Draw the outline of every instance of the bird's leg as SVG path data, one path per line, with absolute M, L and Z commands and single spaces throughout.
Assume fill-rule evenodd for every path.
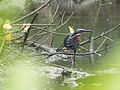
M 76 63 L 75 59 L 76 55 L 76 49 L 74 49 L 74 55 L 72 61 L 72 68 L 75 68 L 76 67 Z
M 72 65 L 72 67 L 73 67 L 72 63 L 73 65 L 73 58 L 71 54 L 70 57 L 70 65 Z M 72 54 L 72 50 L 69 50 L 69 53 Z
M 89 38 L 89 41 L 90 43 L 91 39 L 93 32 L 91 30 Z

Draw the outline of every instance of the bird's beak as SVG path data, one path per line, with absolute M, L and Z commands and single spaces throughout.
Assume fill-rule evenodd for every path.
M 69 26 L 68 27 L 70 31 L 70 33 L 74 33 L 75 32 L 73 28 Z
M 92 32 L 92 30 L 80 29 L 78 29 L 77 32 L 79 33 L 88 32 Z

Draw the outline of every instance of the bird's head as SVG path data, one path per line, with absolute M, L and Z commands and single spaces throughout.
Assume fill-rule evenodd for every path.
M 69 30 L 70 30 L 70 34 L 74 35 L 79 34 L 85 32 L 92 32 L 92 30 L 81 29 L 79 28 L 75 31 L 72 27 L 68 26 Z

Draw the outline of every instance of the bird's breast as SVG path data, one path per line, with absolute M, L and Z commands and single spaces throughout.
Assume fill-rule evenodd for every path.
M 78 42 L 79 44 L 80 40 L 80 36 L 76 36 L 75 41 L 76 42 Z

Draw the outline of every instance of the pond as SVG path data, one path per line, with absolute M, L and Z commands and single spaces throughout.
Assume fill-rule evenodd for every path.
M 78 57 L 76 61 L 77 65 L 77 69 L 81 72 L 85 72 L 91 75 L 86 77 L 84 76 L 78 79 L 74 79 L 75 77 L 73 76 L 66 78 L 66 76 L 62 83 L 64 83 L 64 86 L 63 84 L 59 85 L 60 84 L 55 84 L 55 88 L 56 87 L 54 90 L 58 89 L 56 90 L 118 90 L 120 89 L 119 82 L 120 71 L 119 50 L 120 46 L 116 46 L 116 48 L 109 49 L 107 54 L 104 56 L 100 57 L 96 56 L 95 59 L 95 64 L 93 65 L 91 65 L 89 57 L 90 56 L 79 58 Z M 78 15 L 72 16 L 71 20 L 68 23 L 58 30 L 60 32 L 65 32 L 69 33 L 68 28 L 67 26 L 71 26 L 75 29 L 79 28 L 83 28 L 93 30 L 94 28 L 94 32 L 93 36 L 96 36 L 100 34 L 109 30 L 115 26 L 120 23 L 120 3 L 116 2 L 112 2 L 112 3 L 101 6 L 100 9 L 99 14 L 97 18 L 97 21 L 95 22 L 96 15 L 98 12 L 98 4 L 96 5 L 91 6 L 89 9 L 81 11 Z M 120 28 L 117 29 L 117 30 L 113 32 L 108 35 L 106 35 L 114 40 L 114 42 L 115 42 L 119 41 L 120 35 L 119 30 Z M 64 38 L 63 36 L 57 36 L 56 34 L 55 39 L 54 46 L 57 47 L 55 46 L 59 47 Z M 57 61 L 54 63 L 65 66 L 70 67 L 70 63 L 65 61 Z M 95 41 L 95 47 L 97 50 L 97 48 L 103 40 L 103 38 Z M 88 35 L 87 34 L 83 34 L 81 37 L 81 41 L 88 39 Z M 110 40 L 107 41 L 108 45 L 112 44 Z M 102 46 L 105 47 L 105 45 Z M 104 53 L 105 52 L 101 53 L 104 54 Z M 94 25 L 95 23 L 95 27 Z M 86 45 L 85 47 L 87 47 Z
M 8 66 L 3 66 L 5 65 L 1 64 L 0 83 L 0 89 L 3 90 L 120 90 L 120 84 L 119 86 L 120 78 L 120 60 L 119 62 L 120 57 L 119 52 L 120 54 L 120 45 L 116 45 L 115 47 L 105 50 L 104 51 L 99 53 L 102 56 L 95 55 L 94 60 L 95 58 L 94 64 L 90 64 L 90 56 L 78 57 L 76 57 L 76 68 L 71 68 L 71 64 L 69 59 L 51 60 L 49 58 L 44 60 L 39 54 L 40 53 L 33 52 L 29 56 L 29 51 L 18 52 L 19 49 L 13 48 L 13 50 L 9 51 L 7 47 L 7 56 L 3 57 L 8 60 L 7 61 L 1 60 L 1 63 L 8 64 Z M 69 33 L 69 31 L 68 26 L 69 26 L 73 27 L 76 31 L 77 28 L 82 28 L 90 30 L 94 30 L 92 36 L 94 37 L 100 35 L 102 34 L 100 33 L 106 32 L 112 29 L 117 25 L 120 23 L 120 2 L 117 0 L 101 0 L 103 1 L 101 5 L 102 6 L 99 6 L 99 2 L 96 3 L 85 7 L 80 9 L 80 11 L 76 11 L 72 16 L 68 22 L 64 25 L 56 30 L 55 32 L 60 33 Z M 107 40 L 105 42 L 102 46 L 101 48 L 105 48 L 106 44 L 109 46 L 120 41 L 120 28 L 119 26 L 116 30 L 106 35 Z M 36 23 L 44 23 L 42 24 L 50 22 L 51 18 L 52 15 L 53 17 L 54 7 L 52 12 L 48 5 L 47 9 L 42 10 L 40 14 L 39 12 L 39 17 L 37 18 Z M 53 48 L 58 48 L 63 42 L 63 41 L 65 37 L 64 35 L 53 35 L 52 38 L 48 39 L 48 43 L 44 43 L 49 45 L 49 41 L 51 41 L 54 36 Z M 70 17 L 71 11 L 69 14 L 69 10 L 65 12 L 61 12 L 65 14 L 65 16 L 59 12 L 58 18 L 59 18 L 54 24 L 58 24 Z M 100 38 L 94 41 L 94 48 L 95 50 L 99 48 L 101 44 L 105 39 L 105 37 Z M 38 36 L 31 39 L 39 43 L 43 42 L 46 38 L 46 37 L 49 38 L 49 33 L 45 35 L 44 36 L 44 37 Z M 81 43 L 89 38 L 89 33 L 85 33 L 81 35 Z M 33 29 L 32 29 L 30 33 L 31 36 L 38 32 L 37 30 Z M 32 8 L 32 10 L 39 6 L 32 4 L 34 5 L 30 8 L 26 8 L 30 10 Z M 89 49 L 89 43 L 84 45 L 84 47 Z M 50 26 L 49 29 L 51 30 L 56 26 Z M 79 52 L 84 52 L 81 48 Z M 21 13 L 25 13 L 22 10 Z M 43 38 L 39 40 L 39 37 Z M 63 68 L 63 66 L 65 68 L 65 72 Z M 81 0 L 81 2 L 83 1 L 85 0 Z M 3 14 L 0 15 L 4 16 Z M 26 20 L 25 22 L 29 21 Z M 73 0 L 76 1 L 78 0 Z M 95 0 L 98 1 L 100 0 Z

